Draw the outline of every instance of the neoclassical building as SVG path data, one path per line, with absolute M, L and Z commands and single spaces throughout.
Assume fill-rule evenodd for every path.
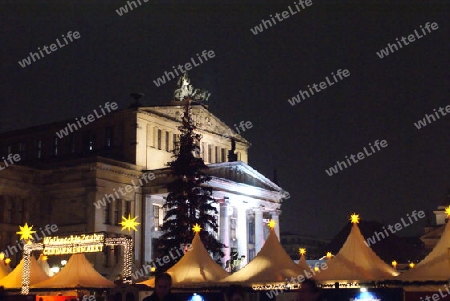
M 0 170 L 0 250 L 7 251 L 15 264 L 20 260 L 21 252 L 17 244 L 19 226 L 26 222 L 37 230 L 48 224 L 57 224 L 59 236 L 83 233 L 104 232 L 107 237 L 130 235 L 134 238 L 134 269 L 139 269 L 143 264 L 156 260 L 155 243 L 161 233 L 160 229 L 164 217 L 163 202 L 168 193 L 166 186 L 171 180 L 167 162 L 172 161 L 174 143 L 180 138 L 178 129 L 184 108 L 179 101 L 166 106 L 136 107 L 113 111 L 85 125 L 72 120 L 33 127 L 0 134 L 0 167 L 5 168 Z M 213 196 L 217 201 L 219 230 L 218 237 L 226 245 L 224 263 L 233 255 L 245 256 L 246 261 L 251 260 L 261 248 L 268 233 L 265 223 L 272 219 L 278 222 L 282 200 L 289 195 L 282 188 L 248 165 L 248 150 L 250 143 L 211 113 L 206 106 L 197 104 L 192 106 L 192 113 L 198 127 L 196 132 L 202 135 L 200 154 L 209 168 L 207 172 L 213 177 L 208 184 L 214 191 Z M 122 250 L 118 247 L 106 247 L 103 252 L 89 254 L 88 258 L 99 272 L 113 278 L 121 271 Z M 137 232 L 121 231 L 122 216 L 137 217 L 139 224 Z M 20 160 L 11 164 L 7 159 L 9 154 L 20 156 Z M 61 259 L 50 257 L 50 264 L 57 264 Z M 279 236 L 279 227 L 275 230 Z

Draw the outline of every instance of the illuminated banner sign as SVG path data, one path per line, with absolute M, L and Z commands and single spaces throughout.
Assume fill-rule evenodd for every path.
M 45 237 L 43 243 L 44 247 L 43 251 L 44 255 L 51 255 L 72 254 L 79 253 L 100 252 L 103 250 L 104 242 L 104 234 L 91 234 L 89 235 L 83 234 L 79 235 L 72 235 L 69 237 Z

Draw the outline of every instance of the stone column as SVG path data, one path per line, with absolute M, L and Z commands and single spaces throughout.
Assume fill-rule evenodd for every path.
M 264 228 L 263 217 L 263 213 L 261 209 L 257 208 L 256 210 L 255 208 L 255 250 L 256 254 L 259 252 L 263 245 L 264 237 L 263 226 Z
M 154 232 L 153 217 L 153 212 L 151 196 L 149 195 L 144 195 L 144 202 L 143 211 L 146 217 L 146 218 L 142 220 L 142 228 L 144 233 L 142 243 L 144 247 L 144 262 L 148 262 L 152 261 L 153 254 L 152 253 L 153 248 L 152 243 L 152 233 Z
M 226 245 L 226 247 L 222 249 L 222 250 L 225 255 L 222 259 L 223 264 L 225 267 L 225 263 L 230 259 L 230 225 L 229 204 L 227 200 L 224 200 L 224 202 L 220 204 L 220 219 L 219 238 L 220 242 L 221 242 Z
M 271 213 L 271 219 L 274 220 L 275 224 L 275 232 L 280 242 L 280 238 L 279 215 L 281 214 L 281 210 L 277 209 L 275 211 Z
M 247 226 L 247 212 L 248 211 L 243 208 L 238 210 L 237 209 L 238 214 L 237 221 L 236 233 L 238 246 L 238 252 L 239 256 L 245 255 L 244 256 L 246 257 L 241 265 L 242 268 L 248 261 L 248 247 Z

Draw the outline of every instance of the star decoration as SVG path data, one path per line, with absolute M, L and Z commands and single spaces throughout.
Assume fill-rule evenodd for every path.
M 305 255 L 306 253 L 306 248 L 299 248 L 299 251 L 300 255 Z
M 136 226 L 140 224 L 141 223 L 136 222 L 137 216 L 133 218 L 132 219 L 129 213 L 128 219 L 127 217 L 122 216 L 122 222 L 119 224 L 122 225 L 122 232 L 124 229 L 128 229 L 129 233 L 130 232 L 132 228 L 135 231 L 137 231 Z
M 350 218 L 351 223 L 355 224 L 358 223 L 359 223 L 360 218 L 358 214 L 354 213 L 353 213 Z
M 450 206 L 449 206 L 445 208 L 445 212 L 447 215 L 447 217 L 450 217 Z
M 326 255 L 327 258 L 331 258 L 332 257 L 332 253 L 331 252 L 327 252 Z
M 202 228 L 196 223 L 192 228 L 192 229 L 195 233 L 199 233 Z
M 32 229 L 33 227 L 34 226 L 29 227 L 26 222 L 25 224 L 22 228 L 22 226 L 19 226 L 20 229 L 21 230 L 15 233 L 20 235 L 20 240 L 25 240 L 32 239 L 32 234 L 37 232 Z
M 268 224 L 268 225 L 270 229 L 274 229 L 276 224 L 277 223 L 273 220 L 270 220 Z

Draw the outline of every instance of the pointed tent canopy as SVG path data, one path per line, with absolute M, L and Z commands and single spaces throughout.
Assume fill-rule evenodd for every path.
M 53 276 L 53 272 L 50 269 L 50 267 L 46 259 L 44 259 L 45 254 L 44 256 L 42 253 L 39 257 L 39 259 L 37 261 L 38 264 L 41 268 L 49 277 Z
M 354 222 L 352 228 L 348 237 L 344 244 L 336 256 L 327 262 L 328 268 L 322 271 L 316 275 L 315 279 L 320 282 L 329 282 L 334 284 L 337 281 L 365 282 L 389 279 L 399 274 L 397 271 L 387 264 L 375 254 L 372 249 L 365 244 L 365 241 L 356 222 Z
M 300 260 L 299 258 L 298 264 L 297 264 L 300 269 L 303 270 L 307 271 L 311 270 L 311 269 L 307 262 L 306 261 L 305 256 L 306 255 L 302 254 Z
M 258 254 L 245 267 L 222 280 L 221 283 L 234 283 L 249 286 L 253 284 L 282 284 L 286 283 L 286 278 L 297 277 L 304 272 L 290 257 L 285 251 L 279 242 L 279 241 L 272 227 L 265 243 Z
M 172 276 L 172 287 L 196 287 L 209 285 L 217 283 L 221 279 L 229 275 L 224 269 L 213 260 L 205 248 L 198 233 L 196 233 L 192 241 L 192 246 L 191 250 L 184 254 L 182 258 L 174 266 L 166 271 Z M 150 287 L 155 287 L 154 277 L 138 284 L 144 284 Z
M 0 280 L 0 286 L 4 286 L 7 289 L 20 289 L 22 286 L 22 278 L 24 262 L 23 257 L 22 259 L 12 272 Z M 31 255 L 30 258 L 31 275 L 30 276 L 30 284 L 34 284 L 45 280 L 50 277 L 41 269 L 33 255 Z
M 105 278 L 96 271 L 91 265 L 84 255 L 85 254 L 73 254 L 70 258 L 65 267 L 61 271 L 51 278 L 45 281 L 43 281 L 31 286 L 33 288 L 107 288 L 111 288 L 115 286 L 115 284 Z
M 396 279 L 406 281 L 447 281 L 450 277 L 450 221 L 445 225 L 445 229 L 439 241 L 432 251 L 418 264 L 413 268 L 396 278 Z
M 8 275 L 9 271 L 7 266 L 6 265 L 3 261 L 0 261 L 0 279 L 1 279 Z

